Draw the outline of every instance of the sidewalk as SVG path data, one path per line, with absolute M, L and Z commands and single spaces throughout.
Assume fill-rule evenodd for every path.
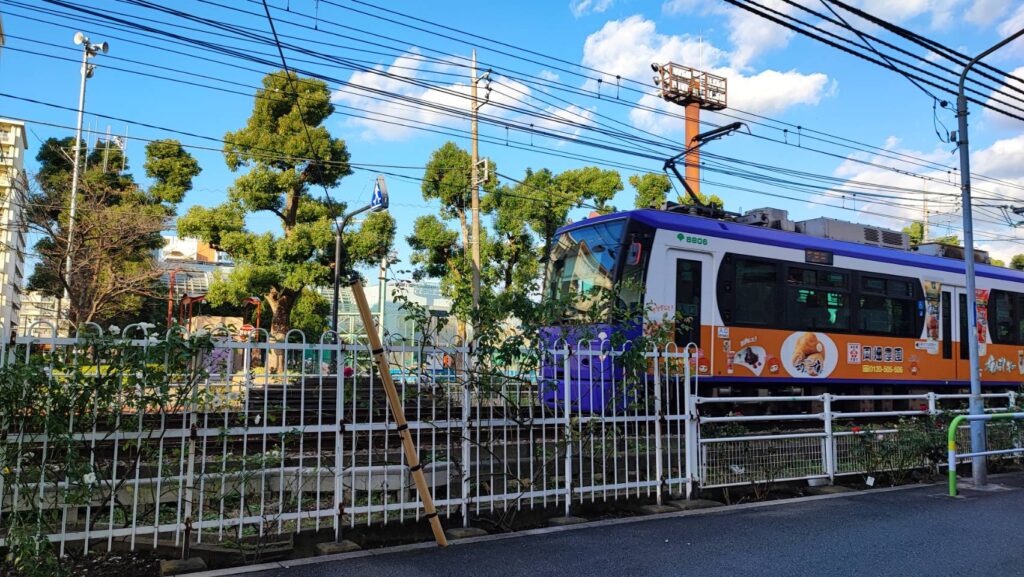
M 699 511 L 527 532 L 455 543 L 445 551 L 433 547 L 365 552 L 330 561 L 302 560 L 303 564 L 246 574 L 256 577 L 409 577 L 424 576 L 481 577 L 515 575 L 544 576 L 792 576 L 823 577 L 930 576 L 1000 576 L 1024 575 L 1024 474 L 994 476 L 991 480 L 1008 488 L 1003 490 L 979 492 L 964 488 L 961 499 L 948 499 L 945 485 L 922 486 Z

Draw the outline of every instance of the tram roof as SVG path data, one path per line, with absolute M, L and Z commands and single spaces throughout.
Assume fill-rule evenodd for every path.
M 559 228 L 556 234 L 615 219 L 628 218 L 660 229 L 669 230 L 801 250 L 808 249 L 826 251 L 838 255 L 906 266 L 956 273 L 965 274 L 964 262 L 960 260 L 921 254 L 913 252 L 817 237 L 804 234 L 690 215 L 650 209 L 640 209 L 609 214 L 582 220 Z M 976 263 L 976 276 L 1015 282 L 1024 282 L 1024 272 L 1012 269 Z

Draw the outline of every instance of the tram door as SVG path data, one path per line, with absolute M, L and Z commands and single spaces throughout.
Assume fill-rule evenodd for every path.
M 670 261 L 674 266 L 673 282 L 667 287 L 669 300 L 674 304 L 677 319 L 674 339 L 676 344 L 681 347 L 692 342 L 702 349 L 708 350 L 711 343 L 702 343 L 701 332 L 701 324 L 710 322 L 714 296 L 714 291 L 710 289 L 713 274 L 710 255 L 688 251 L 670 250 Z
M 968 323 L 966 290 L 962 287 L 953 287 L 952 289 L 955 293 L 955 310 L 952 318 L 956 319 L 955 334 L 956 345 L 952 355 L 956 362 L 956 378 L 961 381 L 970 379 L 969 360 L 969 339 L 976 338 L 974 331 L 970 330 Z

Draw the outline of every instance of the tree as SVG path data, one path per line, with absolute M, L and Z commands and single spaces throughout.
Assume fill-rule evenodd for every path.
M 326 83 L 279 70 L 266 76 L 257 92 L 252 112 L 244 128 L 225 134 L 224 157 L 231 171 L 248 168 L 228 191 L 228 201 L 214 208 L 194 207 L 178 221 L 179 233 L 200 238 L 232 256 L 236 264 L 231 274 L 212 284 L 208 299 L 213 303 L 239 301 L 254 294 L 263 295 L 272 312 L 270 333 L 280 341 L 292 326 L 292 313 L 300 299 L 315 298 L 306 288 L 331 285 L 334 250 L 333 223 L 345 212 L 345 204 L 315 194 L 316 187 L 331 188 L 351 173 L 345 141 L 333 137 L 322 124 L 334 111 Z M 374 264 L 389 250 L 394 238 L 394 221 L 386 212 L 368 215 L 360 229 L 346 232 L 345 241 L 351 263 Z M 281 234 L 251 232 L 244 224 L 247 214 L 266 212 L 276 216 L 281 226 Z M 302 304 L 303 311 L 318 310 L 315 302 Z
M 924 242 L 924 229 L 923 222 L 919 221 L 912 221 L 909 225 L 901 230 L 910 236 L 910 244 L 913 248 Z M 955 235 L 948 235 L 940 237 L 933 237 L 926 242 L 957 246 L 961 245 L 960 239 Z
M 659 208 L 664 204 L 667 199 L 667 193 L 673 188 L 668 176 L 664 174 L 652 173 L 647 173 L 642 175 L 634 175 L 629 177 L 629 182 L 636 191 L 636 196 L 634 206 L 639 209 L 644 208 Z
M 999 259 L 993 258 L 990 259 L 990 264 L 994 266 L 1005 267 L 1006 267 L 1006 265 L 1005 261 Z
M 470 261 L 470 248 L 469 211 L 471 203 L 471 154 L 449 141 L 433 152 L 426 166 L 421 188 L 424 200 L 440 200 L 441 207 L 438 215 L 421 216 L 415 220 L 413 234 L 406 238 L 413 250 L 411 263 L 419 267 L 415 274 L 418 277 L 429 276 L 441 279 L 442 291 L 453 300 L 452 308 L 459 320 L 457 327 L 459 339 L 464 340 L 467 335 L 465 321 L 472 306 L 471 299 L 464 298 L 471 294 L 472 272 Z M 488 165 L 488 174 L 481 175 L 485 194 L 497 188 L 496 166 L 492 160 Z M 481 268 L 485 268 L 484 240 L 480 238 L 481 246 Z M 458 222 L 458 231 L 451 230 L 446 223 L 452 219 Z M 481 270 L 481 280 L 485 276 Z
M 1010 268 L 1018 270 L 1024 270 L 1024 254 L 1015 254 L 1011 259 L 1010 264 Z
M 642 175 L 634 175 L 629 178 L 630 183 L 636 191 L 635 208 L 661 208 L 667 200 L 668 193 L 674 188 L 668 175 L 655 173 L 647 173 Z M 720 208 L 724 207 L 724 201 L 716 195 L 707 195 L 703 193 L 697 193 L 704 205 L 716 206 Z M 675 202 L 685 205 L 693 205 L 693 200 L 689 195 L 684 193 L 676 196 Z
M 128 165 L 119 147 L 96 146 L 86 157 L 79 179 L 75 223 L 69 250 L 68 233 L 74 138 L 50 139 L 44 142 L 36 158 L 39 163 L 35 190 L 30 194 L 26 217 L 29 227 L 42 238 L 33 246 L 39 258 L 26 287 L 61 299 L 67 290 L 67 319 L 77 327 L 86 322 L 106 323 L 113 322 L 124 323 L 138 321 L 146 297 L 159 297 L 158 282 L 163 273 L 155 261 L 154 251 L 163 246 L 161 232 L 201 170 L 195 159 L 174 140 L 152 141 L 146 147 L 145 174 L 155 181 L 147 190 L 140 188 L 131 174 L 121 170 Z M 65 264 L 70 249 L 72 268 L 68 277 Z

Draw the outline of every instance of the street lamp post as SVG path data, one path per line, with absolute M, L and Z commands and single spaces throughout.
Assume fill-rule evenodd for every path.
M 397 253 L 391 251 L 381 258 L 379 280 L 379 327 L 378 332 L 382 341 L 385 335 L 385 316 L 387 297 L 387 273 L 389 266 L 393 263 L 397 262 Z
M 378 176 L 376 181 L 372 200 L 369 204 L 344 215 L 340 223 L 336 223 L 335 236 L 335 254 L 333 282 L 333 294 L 331 311 L 330 328 L 338 340 L 339 293 L 342 274 L 348 274 L 347 252 L 344 246 L 343 238 L 344 230 L 353 217 L 364 212 L 378 212 L 388 209 L 388 195 L 383 176 Z
M 95 45 L 82 32 L 77 32 L 74 37 L 75 45 L 83 45 L 80 91 L 77 118 L 72 180 L 70 200 L 65 269 L 65 285 L 64 296 L 70 310 L 71 305 L 69 288 L 71 282 L 72 260 L 72 245 L 75 223 L 77 203 L 77 191 L 79 178 L 81 145 L 81 139 L 87 78 L 91 77 L 94 71 L 95 66 L 88 61 L 100 52 L 106 54 L 110 48 L 106 41 Z M 58 318 L 61 313 L 58 309 Z
M 963 222 L 965 251 L 966 297 L 970 382 L 969 414 L 974 415 L 982 415 L 984 411 L 981 386 L 979 352 L 978 348 L 979 340 L 977 321 L 975 282 L 974 243 L 971 198 L 971 184 L 969 152 L 967 99 L 964 92 L 965 81 L 968 73 L 980 60 L 1024 34 L 1024 28 L 996 44 L 967 63 L 959 78 L 957 105 L 958 129 L 957 142 L 960 156 Z M 986 451 L 985 424 L 981 420 L 971 421 L 971 453 L 977 453 Z M 987 484 L 986 456 L 974 456 L 972 463 L 972 477 L 976 487 Z

